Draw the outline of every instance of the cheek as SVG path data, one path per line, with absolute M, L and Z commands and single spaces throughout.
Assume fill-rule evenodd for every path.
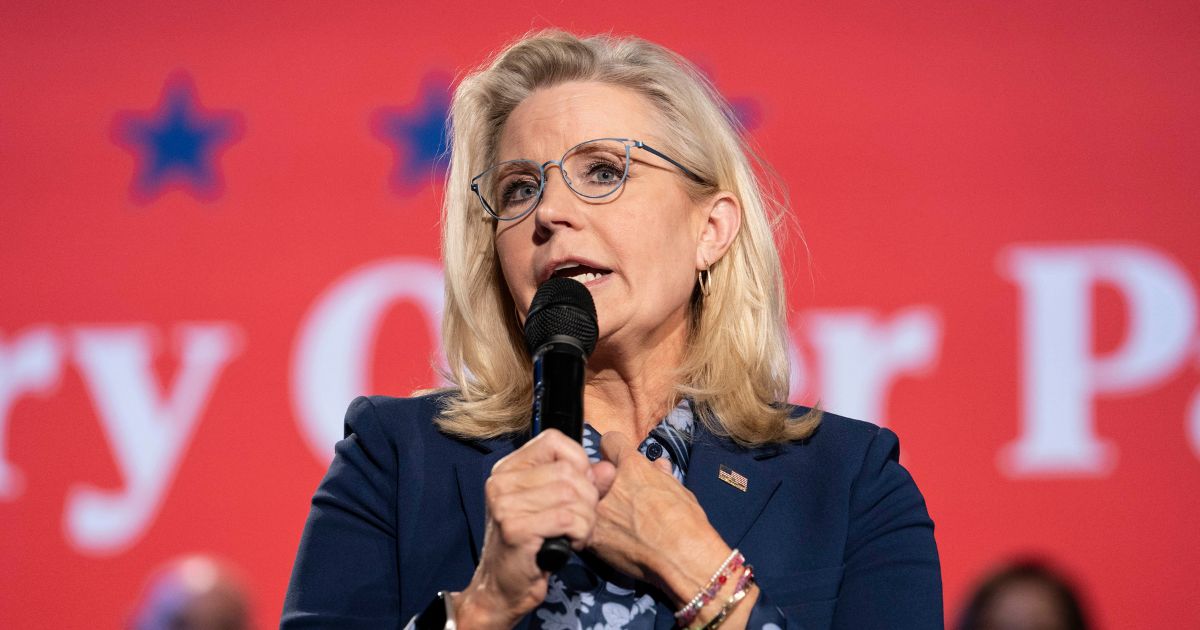
M 694 233 L 696 229 L 688 219 L 688 212 L 682 203 L 676 203 L 668 206 L 651 219 L 636 229 L 641 241 L 645 241 L 643 247 L 662 263 L 667 263 L 689 267 L 693 266 L 695 247 Z
M 649 224 L 643 223 L 628 230 L 629 237 L 626 241 L 626 257 L 635 263 L 634 275 L 641 280 L 640 284 L 648 288 L 659 298 L 672 298 L 672 302 L 689 299 L 694 276 L 694 244 L 688 233 L 688 227 L 677 222 L 656 221 Z
M 532 297 L 532 287 L 528 286 L 528 271 L 531 266 L 530 258 L 532 254 L 532 249 L 515 246 L 516 234 L 507 233 L 498 235 L 496 242 L 496 252 L 501 273 L 511 297 L 523 315 Z

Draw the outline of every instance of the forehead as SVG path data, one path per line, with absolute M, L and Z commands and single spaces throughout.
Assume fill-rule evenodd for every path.
M 558 159 L 569 148 L 583 141 L 606 137 L 651 139 L 656 128 L 656 111 L 644 97 L 628 88 L 595 82 L 572 82 L 537 90 L 519 104 L 510 115 L 501 133 L 497 149 L 497 161 L 522 158 L 544 161 Z

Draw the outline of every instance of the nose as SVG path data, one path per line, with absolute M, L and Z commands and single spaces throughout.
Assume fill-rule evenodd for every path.
M 580 200 L 567 185 L 562 175 L 561 165 L 552 162 L 546 164 L 544 168 L 545 182 L 541 198 L 533 212 L 538 235 L 543 239 L 547 239 L 556 231 L 564 229 L 577 229 L 580 224 Z M 556 167 L 560 173 L 552 172 Z

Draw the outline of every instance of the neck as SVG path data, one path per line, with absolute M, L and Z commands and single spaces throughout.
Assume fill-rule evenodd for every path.
M 599 432 L 620 431 L 638 444 L 675 404 L 675 386 L 677 382 L 677 371 L 682 362 L 687 334 L 687 325 L 684 320 L 656 333 L 643 337 L 633 343 L 610 342 L 599 345 L 588 364 L 584 398 L 586 420 Z

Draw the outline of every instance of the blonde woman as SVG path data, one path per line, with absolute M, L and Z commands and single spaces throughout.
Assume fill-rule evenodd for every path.
M 335 459 L 314 497 L 281 620 L 285 627 L 548 628 L 942 628 L 940 572 L 932 525 L 918 488 L 897 460 L 897 438 L 887 429 L 786 404 L 789 383 L 782 273 L 772 234 L 772 208 L 724 101 L 686 59 L 642 39 L 544 32 L 520 39 L 458 85 L 451 110 L 452 152 L 443 218 L 447 299 L 443 335 L 452 388 L 413 398 L 364 397 L 352 402 Z M 584 281 L 596 304 L 600 337 L 587 365 L 584 396 L 587 425 L 582 446 L 552 429 L 530 438 L 531 367 L 521 330 L 536 287 L 556 275 Z M 534 559 L 544 539 L 565 536 L 577 553 L 558 573 L 542 572 Z

